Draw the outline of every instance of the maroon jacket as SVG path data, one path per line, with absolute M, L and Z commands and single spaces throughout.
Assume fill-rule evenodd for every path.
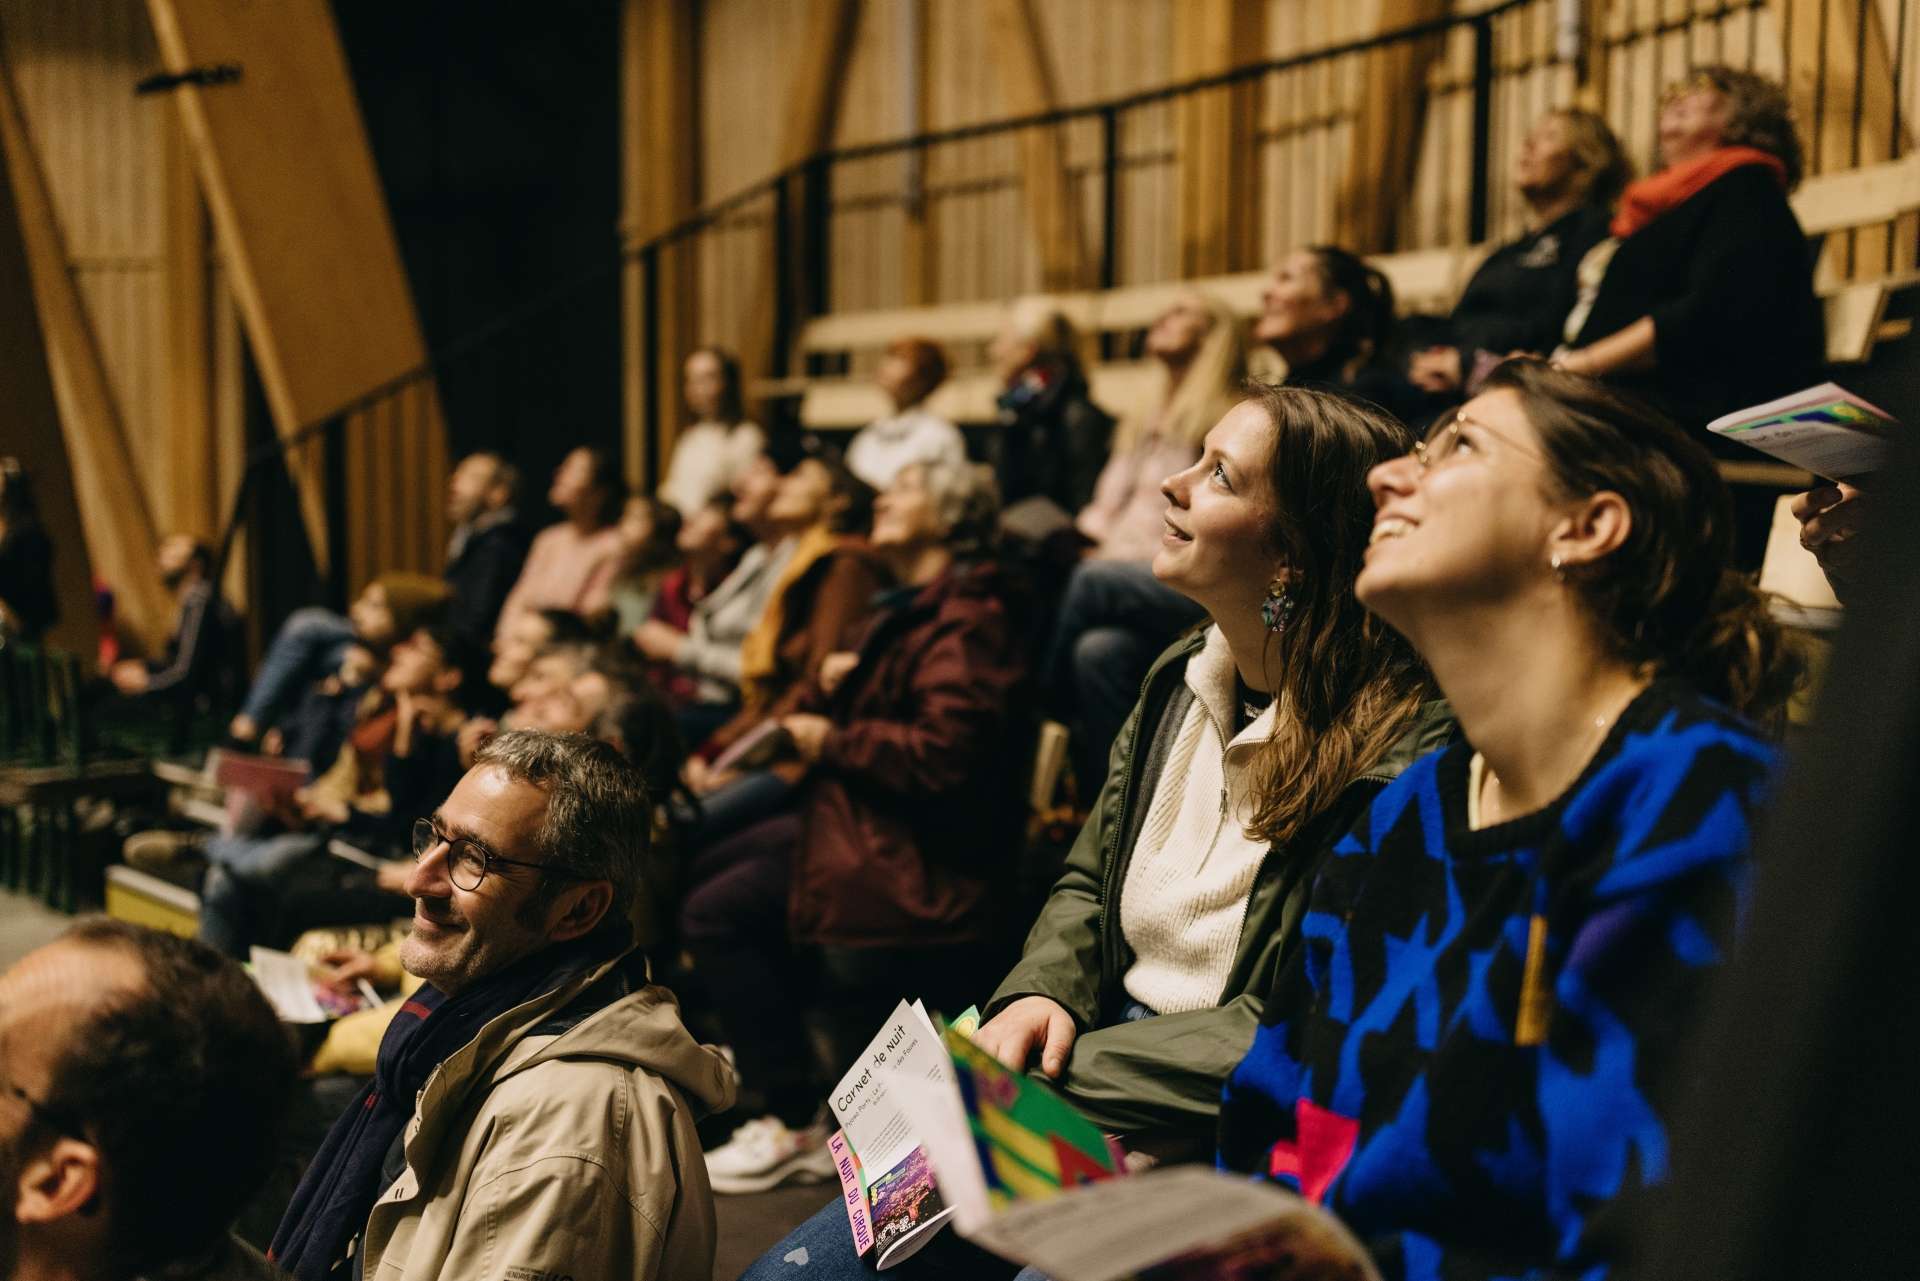
M 806 710 L 823 712 L 835 722 L 802 794 L 804 832 L 792 880 L 789 913 L 793 936 L 800 941 L 851 947 L 953 944 L 988 939 L 990 894 L 1013 864 L 1024 816 L 1019 797 L 1019 771 L 1028 756 L 1020 691 L 1029 670 L 1022 632 L 1008 601 L 1010 583 L 995 565 L 960 565 L 874 619 L 859 648 L 860 662 L 829 698 L 810 685 Z

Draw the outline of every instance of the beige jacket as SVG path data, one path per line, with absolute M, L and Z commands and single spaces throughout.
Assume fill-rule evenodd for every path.
M 373 1207 L 363 1238 L 366 1281 L 555 1281 L 559 1278 L 709 1278 L 716 1246 L 714 1207 L 694 1123 L 697 1109 L 723 1109 L 734 1101 L 734 1075 L 717 1050 L 697 1044 L 683 1027 L 673 995 L 659 986 L 644 985 L 556 1035 L 542 1032 L 590 984 L 639 959 L 632 952 L 551 993 L 501 1014 L 436 1069 L 421 1092 L 404 1137 L 406 1169 Z

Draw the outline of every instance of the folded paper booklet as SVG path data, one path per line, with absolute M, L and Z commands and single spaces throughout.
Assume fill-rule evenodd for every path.
M 1709 430 L 1829 480 L 1854 480 L 1883 468 L 1891 459 L 1902 427 L 1894 416 L 1833 383 L 1824 384 L 1721 417 L 1709 424 Z
M 1002 1065 L 951 1028 L 942 1039 L 954 1067 L 951 1086 L 921 1072 L 895 1079 L 891 1088 L 911 1116 L 933 1166 L 945 1212 L 961 1235 L 1004 1258 L 1039 1268 L 1057 1281 L 1193 1281 L 1274 1276 L 1370 1281 L 1378 1276 L 1362 1248 L 1334 1216 L 1282 1188 L 1196 1166 L 1171 1167 L 1126 1177 L 1123 1155 L 1112 1141 L 1046 1084 Z
M 902 1001 L 834 1090 L 829 1101 L 840 1128 L 830 1143 L 857 1252 L 877 1268 L 887 1268 L 914 1254 L 936 1235 L 949 1217 L 910 1112 L 904 1106 L 900 1085 L 923 1082 L 938 1093 L 951 1094 L 957 1089 L 950 1060 L 921 1003 Z M 978 1018 L 971 1010 L 961 1018 L 969 1028 Z
M 226 832 L 251 831 L 261 816 L 278 813 L 291 807 L 295 793 L 309 781 L 311 770 L 306 762 L 222 750 L 209 759 L 209 771 L 225 794 Z
M 319 981 L 306 961 L 288 953 L 255 945 L 251 948 L 247 968 L 258 987 L 283 1022 L 301 1024 L 328 1022 L 379 1003 L 369 988 L 353 995 L 338 992 Z

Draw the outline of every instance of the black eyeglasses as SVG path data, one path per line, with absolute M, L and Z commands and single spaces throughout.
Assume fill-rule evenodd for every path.
M 449 878 L 456 887 L 468 891 L 476 890 L 492 868 L 496 865 L 526 868 L 546 875 L 582 879 L 581 874 L 548 865 L 507 858 L 495 853 L 479 842 L 463 837 L 452 837 L 441 831 L 431 818 L 415 819 L 412 830 L 412 850 L 417 863 L 442 843 L 448 845 L 447 862 Z

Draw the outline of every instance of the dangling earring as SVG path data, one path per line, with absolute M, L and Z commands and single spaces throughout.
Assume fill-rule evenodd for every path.
M 1555 552 L 1550 559 L 1550 566 L 1557 582 L 1563 583 L 1567 580 L 1562 564 L 1562 560 L 1559 554 Z
M 1261 621 L 1268 632 L 1278 633 L 1284 630 L 1296 606 L 1295 599 L 1284 583 L 1276 579 L 1270 582 L 1260 608 Z

